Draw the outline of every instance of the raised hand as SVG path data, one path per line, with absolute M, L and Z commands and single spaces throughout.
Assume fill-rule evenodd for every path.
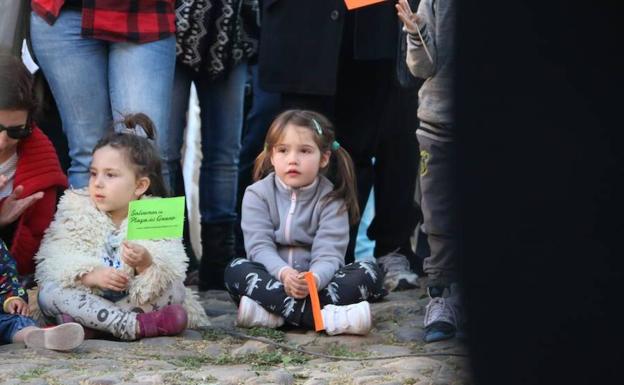
M 43 192 L 37 192 L 25 198 L 20 198 L 24 188 L 20 185 L 15 187 L 11 194 L 5 199 L 0 209 L 0 227 L 6 226 L 16 221 L 24 212 L 27 209 L 44 196 Z M 7 181 L 4 175 L 0 177 L 0 188 L 5 185 Z
M 412 34 L 417 34 L 421 20 L 415 13 L 413 13 L 407 0 L 399 0 L 395 6 L 397 10 L 398 16 L 404 24 L 404 29 L 408 32 Z

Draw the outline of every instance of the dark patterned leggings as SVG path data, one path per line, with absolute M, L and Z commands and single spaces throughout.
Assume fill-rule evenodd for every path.
M 254 300 L 270 312 L 283 316 L 286 322 L 292 325 L 313 329 L 314 325 L 309 296 L 303 299 L 296 299 L 287 295 L 281 282 L 273 277 L 262 264 L 239 258 L 232 261 L 226 268 L 224 276 L 226 288 L 234 300 L 238 304 L 241 296 L 247 296 Z M 358 261 L 340 268 L 326 287 L 319 291 L 319 300 L 322 307 L 328 304 L 347 305 L 366 300 L 373 302 L 380 299 L 387 294 L 383 286 L 383 272 L 374 261 Z

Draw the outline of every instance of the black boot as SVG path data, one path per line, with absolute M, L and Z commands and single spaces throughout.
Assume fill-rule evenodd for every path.
M 226 223 L 208 224 L 203 222 L 201 227 L 202 249 L 202 255 L 199 270 L 199 278 L 198 291 L 215 290 L 225 290 L 224 279 L 224 271 L 226 266 L 234 257 L 234 222 L 224 222 Z

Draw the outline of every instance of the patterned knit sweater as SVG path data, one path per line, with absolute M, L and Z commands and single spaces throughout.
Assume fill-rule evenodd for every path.
M 259 9 L 258 0 L 176 0 L 176 50 L 178 62 L 206 75 L 211 79 L 216 79 L 227 74 L 239 62 L 250 59 L 257 53 L 259 34 Z

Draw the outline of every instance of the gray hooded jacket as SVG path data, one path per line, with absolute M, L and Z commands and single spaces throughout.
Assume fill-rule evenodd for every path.
M 263 264 L 271 275 L 278 279 L 281 271 L 289 266 L 299 271 L 310 271 L 315 274 L 319 290 L 327 286 L 337 270 L 344 265 L 344 257 L 349 239 L 349 230 L 348 213 L 343 207 L 344 201 L 340 199 L 322 199 L 333 190 L 333 185 L 325 176 L 319 176 L 311 185 L 296 189 L 288 187 L 272 173 L 261 180 L 253 184 L 246 189 L 243 200 L 241 226 L 243 231 L 246 252 L 249 259 Z

